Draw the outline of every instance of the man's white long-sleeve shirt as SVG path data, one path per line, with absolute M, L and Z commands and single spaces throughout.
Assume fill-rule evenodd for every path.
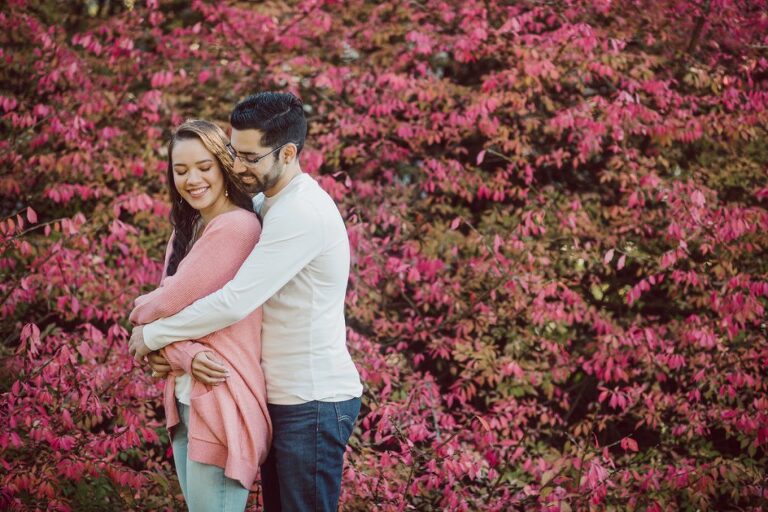
M 152 350 L 157 350 L 173 342 L 199 338 L 240 321 L 263 304 L 262 349 L 262 365 L 266 378 L 268 402 L 274 404 L 297 404 L 313 400 L 338 401 L 361 396 L 362 390 L 359 375 L 347 349 L 344 306 L 350 261 L 350 250 L 345 226 L 335 203 L 309 175 L 302 173 L 294 178 L 283 190 L 271 197 L 264 198 L 261 212 L 264 222 L 260 240 L 235 277 L 220 290 L 195 302 L 175 315 L 146 325 L 143 332 L 145 344 Z

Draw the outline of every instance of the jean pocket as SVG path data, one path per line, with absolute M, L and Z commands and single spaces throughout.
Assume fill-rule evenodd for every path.
M 335 403 L 338 425 L 339 437 L 339 441 L 344 444 L 347 443 L 354 429 L 354 425 L 358 415 L 360 407 L 360 398 Z
M 209 442 L 226 445 L 224 422 L 219 405 L 218 399 L 215 395 L 216 388 L 215 388 L 199 396 L 191 397 L 189 429 L 188 437 L 198 439 Z

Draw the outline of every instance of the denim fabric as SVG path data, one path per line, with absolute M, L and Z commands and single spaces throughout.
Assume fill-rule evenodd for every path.
M 190 512 L 243 512 L 246 506 L 249 490 L 245 488 L 238 481 L 225 477 L 223 468 L 213 465 L 199 463 L 188 458 L 188 432 L 190 407 L 177 401 L 180 420 L 179 424 L 174 432 L 172 443 L 174 460 L 179 481 Z
M 281 512 L 336 511 L 340 493 L 344 452 L 359 412 L 361 401 L 359 397 L 345 401 L 337 402 L 326 402 L 314 401 L 297 405 L 268 405 L 273 427 L 273 443 L 267 459 L 261 468 L 265 512 Z

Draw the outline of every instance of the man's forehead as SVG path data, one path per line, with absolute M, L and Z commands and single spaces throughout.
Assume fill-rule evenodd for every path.
M 259 152 L 264 149 L 260 144 L 262 139 L 263 132 L 254 129 L 238 130 L 233 128 L 231 138 L 231 144 L 238 152 Z

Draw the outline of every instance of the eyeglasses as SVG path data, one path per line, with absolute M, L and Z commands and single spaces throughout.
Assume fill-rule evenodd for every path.
M 247 166 L 252 167 L 256 165 L 264 158 L 268 156 L 281 149 L 288 144 L 290 144 L 293 142 L 286 142 L 263 155 L 257 156 L 246 156 L 239 154 L 232 146 L 230 142 L 225 146 L 234 159 L 239 159 L 243 164 Z

